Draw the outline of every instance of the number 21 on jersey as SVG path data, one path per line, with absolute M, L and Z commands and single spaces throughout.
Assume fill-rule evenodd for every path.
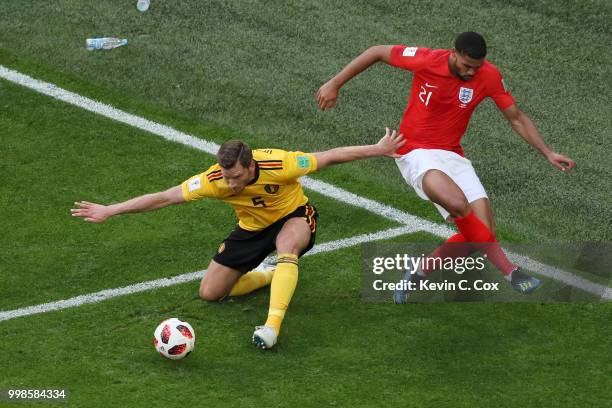
M 421 87 L 421 91 L 419 94 L 419 99 L 423 102 L 425 106 L 428 106 L 430 99 L 432 95 L 433 91 L 428 90 L 425 86 L 422 85 Z

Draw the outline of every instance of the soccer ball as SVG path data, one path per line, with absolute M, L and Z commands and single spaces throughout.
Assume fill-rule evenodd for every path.
M 195 339 L 195 332 L 190 324 L 177 318 L 170 318 L 160 323 L 154 332 L 154 336 L 153 341 L 155 349 L 164 357 L 174 360 L 178 360 L 183 358 L 190 354 L 194 347 Z

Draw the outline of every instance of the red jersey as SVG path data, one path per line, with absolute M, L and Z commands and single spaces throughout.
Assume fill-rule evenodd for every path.
M 452 74 L 448 65 L 450 50 L 400 46 L 393 46 L 389 63 L 394 66 L 411 71 L 414 75 L 409 101 L 401 122 L 400 129 L 407 141 L 397 152 L 402 155 L 419 148 L 449 150 L 465 156 L 460 141 L 467 128 L 469 120 L 477 105 L 487 97 L 491 97 L 501 111 L 516 103 L 513 97 L 505 88 L 501 74 L 497 67 L 485 60 L 483 64 L 469 81 L 464 81 Z

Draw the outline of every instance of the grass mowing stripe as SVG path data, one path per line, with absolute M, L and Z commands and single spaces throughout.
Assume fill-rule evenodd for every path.
M 69 299 L 46 303 L 13 310 L 0 312 L 0 321 L 9 320 L 16 318 L 74 307 L 76 307 L 86 304 L 97 303 L 112 298 L 175 285 L 200 279 L 206 271 L 203 270 L 184 274 L 169 278 L 165 278 L 143 282 L 120 288 L 108 289 L 93 293 L 74 297 Z M 317 245 L 304 256 L 308 256 L 333 251 L 377 240 L 383 240 L 392 238 L 409 233 L 416 232 L 414 229 L 404 226 L 389 229 L 373 233 L 363 234 L 348 238 L 332 241 Z
M 168 140 L 187 145 L 206 152 L 215 155 L 220 146 L 217 144 L 203 140 L 176 130 L 167 126 L 156 123 L 135 115 L 130 114 L 108 105 L 60 88 L 53 84 L 34 79 L 28 76 L 0 65 L 0 77 L 38 92 L 86 110 L 129 125 L 160 136 Z
M 220 145 L 184 133 L 172 128 L 120 110 L 109 105 L 104 104 L 63 89 L 49 83 L 35 79 L 0 65 L 0 77 L 44 94 L 109 118 L 160 136 L 168 140 L 180 143 L 215 155 Z M 305 187 L 345 203 L 363 208 L 376 214 L 408 226 L 416 231 L 421 230 L 445 238 L 452 234 L 452 230 L 446 226 L 434 223 L 376 201 L 359 196 L 325 182 L 307 177 L 303 177 L 302 182 Z M 536 261 L 528 257 L 507 251 L 508 257 L 519 266 L 594 294 L 606 300 L 612 300 L 612 288 L 588 281 L 575 275 Z
M 120 110 L 111 106 L 60 88 L 52 84 L 35 79 L 0 65 L 0 77 L 78 107 L 159 136 L 167 140 L 175 142 L 215 155 L 219 149 L 220 145 L 184 133 L 172 128 Z M 359 196 L 325 182 L 307 177 L 301 177 L 302 182 L 305 187 L 348 204 L 360 207 L 376 214 L 395 221 L 399 223 L 443 237 L 447 237 L 454 232 L 446 226 L 431 222 L 373 200 Z

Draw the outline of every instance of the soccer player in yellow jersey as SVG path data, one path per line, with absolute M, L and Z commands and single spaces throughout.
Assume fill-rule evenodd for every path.
M 275 346 L 284 316 L 294 292 L 298 278 L 298 258 L 313 247 L 317 228 L 317 212 L 304 193 L 298 178 L 329 166 L 370 157 L 385 156 L 395 157 L 395 151 L 404 144 L 403 136 L 386 129 L 386 133 L 376 145 L 341 147 L 318 153 L 291 152 L 275 149 L 251 150 L 247 144 L 238 140 L 226 141 L 217 152 L 217 162 L 205 171 L 168 190 L 144 195 L 119 203 L 107 206 L 83 201 L 74 203 L 77 207 L 71 210 L 73 216 L 82 218 L 86 221 L 99 223 L 114 215 L 152 211 L 175 204 L 207 198 L 220 199 L 234 207 L 239 223 L 224 241 L 211 261 L 200 284 L 199 295 L 204 300 L 218 300 L 228 295 L 237 296 L 252 292 L 271 283 L 270 307 L 265 325 L 256 327 L 252 340 L 256 346 L 265 349 Z M 277 262 L 275 270 L 254 270 L 273 250 L 277 250 Z

